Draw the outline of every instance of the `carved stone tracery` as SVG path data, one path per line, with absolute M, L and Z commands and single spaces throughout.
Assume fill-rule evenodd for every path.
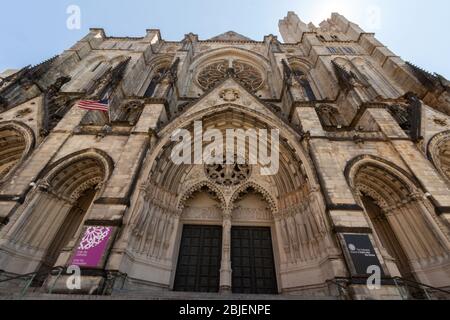
M 255 92 L 261 88 L 264 82 L 264 80 L 260 72 L 256 68 L 249 64 L 235 59 L 231 64 L 226 60 L 222 60 L 206 66 L 202 69 L 198 75 L 197 80 L 200 85 L 205 91 L 213 88 L 220 82 L 230 75 L 234 77 L 246 88 L 250 91 Z
M 211 165 L 205 165 L 205 173 L 210 180 L 219 185 L 227 187 L 238 186 L 244 182 L 250 177 L 251 173 L 251 166 L 244 164 L 215 164 Z

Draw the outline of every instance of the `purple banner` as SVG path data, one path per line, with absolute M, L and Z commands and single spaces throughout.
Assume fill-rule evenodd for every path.
M 98 267 L 99 264 L 104 254 L 111 236 L 113 228 L 111 227 L 88 227 L 84 233 L 83 237 L 80 242 L 79 246 L 72 260 L 72 265 L 87 267 Z

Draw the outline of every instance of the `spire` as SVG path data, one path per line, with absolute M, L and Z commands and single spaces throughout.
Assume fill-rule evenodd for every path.
M 285 18 L 279 21 L 279 29 L 285 43 L 295 43 L 300 42 L 303 36 L 303 33 L 311 31 L 309 26 L 299 19 L 299 17 L 294 12 L 290 11 Z

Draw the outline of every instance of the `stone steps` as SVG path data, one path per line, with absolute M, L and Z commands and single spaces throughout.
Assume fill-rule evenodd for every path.
M 114 293 L 112 297 L 125 298 L 129 298 L 141 300 L 232 300 L 303 300 L 337 300 L 337 297 L 317 297 L 305 296 L 283 295 L 267 295 L 245 294 L 229 294 L 207 293 L 177 292 L 164 291 L 164 292 L 130 292 L 125 291 Z
M 329 296 L 325 297 L 298 296 L 290 295 L 265 295 L 243 294 L 229 294 L 207 293 L 174 292 L 168 291 L 130 291 L 119 291 L 110 296 L 80 295 L 56 294 L 50 294 L 35 292 L 28 292 L 24 297 L 20 297 L 20 291 L 14 291 L 4 292 L 0 291 L 0 300 L 14 300 L 18 299 L 29 300 L 147 300 L 151 301 L 164 300 L 188 300 L 192 301 L 199 300 L 222 301 L 253 300 L 260 300 L 264 301 L 275 300 L 338 300 L 338 298 Z

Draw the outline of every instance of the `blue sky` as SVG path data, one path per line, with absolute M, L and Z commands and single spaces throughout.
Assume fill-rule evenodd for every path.
M 450 79 L 450 43 L 449 39 L 450 23 L 450 0 L 431 0 L 425 1 L 409 0 L 243 0 L 116 0 L 16 0 L 12 1 L 2 1 L 0 19 L 0 72 L 8 68 L 17 68 L 30 64 L 35 64 L 64 51 L 85 35 L 90 27 L 103 27 L 110 36 L 143 36 L 148 28 L 160 28 L 164 39 L 171 40 L 181 40 L 186 32 L 198 33 L 201 39 L 206 39 L 226 31 L 233 30 L 256 40 L 262 40 L 263 36 L 269 34 L 278 34 L 278 20 L 284 17 L 288 11 L 294 11 L 306 22 L 319 23 L 330 16 L 332 11 L 337 11 L 357 23 L 368 32 L 377 32 L 377 38 L 398 55 L 430 71 L 438 72 Z M 68 15 L 66 11 L 69 5 L 78 5 L 81 10 L 81 30 L 69 30 L 66 26 Z

